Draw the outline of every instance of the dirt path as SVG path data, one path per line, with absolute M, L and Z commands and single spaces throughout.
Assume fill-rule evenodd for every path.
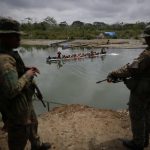
M 98 109 L 80 105 L 67 105 L 60 107 L 56 108 L 49 112 L 44 114 L 39 117 L 39 133 L 43 141 L 48 141 L 52 143 L 52 150 L 127 150 L 122 146 L 121 139 L 126 138 L 131 138 L 130 123 L 128 115 L 128 111 L 124 110 L 125 111 L 117 111 Z M 7 135 L 0 131 L 0 146 L 1 150 L 7 150 L 8 148 L 6 143 Z M 30 146 L 28 144 L 26 150 L 28 150 Z

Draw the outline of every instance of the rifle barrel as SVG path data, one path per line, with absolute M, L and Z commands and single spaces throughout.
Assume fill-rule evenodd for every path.
M 102 82 L 107 81 L 107 79 L 103 79 L 105 80 L 98 81 L 95 83 L 101 83 Z

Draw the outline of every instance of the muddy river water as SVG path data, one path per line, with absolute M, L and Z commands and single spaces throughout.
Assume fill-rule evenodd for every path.
M 77 53 L 75 54 L 82 53 L 86 53 L 90 51 L 89 49 L 70 49 L 62 50 L 61 48 L 41 47 L 20 47 L 18 50 L 26 65 L 29 66 L 35 66 L 40 69 L 41 74 L 36 77 L 35 79 L 40 89 L 43 94 L 44 100 L 49 102 L 51 108 L 60 105 L 54 103 L 69 104 L 82 104 L 91 106 L 99 108 L 116 109 L 120 109 L 127 108 L 127 104 L 129 96 L 129 91 L 122 82 L 114 84 L 110 83 L 104 82 L 100 84 L 96 84 L 97 81 L 102 80 L 106 78 L 108 73 L 115 69 L 116 69 L 129 62 L 133 62 L 131 61 L 138 56 L 142 49 L 119 49 L 111 48 L 107 49 L 107 55 L 103 56 L 92 59 L 89 58 L 77 60 L 63 61 L 52 63 L 46 63 L 46 59 L 49 55 L 52 56 L 56 56 L 56 54 L 59 50 L 63 54 L 67 55 Z M 37 113 L 41 113 L 46 110 L 39 101 L 34 101 Z M 99 52 L 101 48 L 98 48 L 93 50 Z

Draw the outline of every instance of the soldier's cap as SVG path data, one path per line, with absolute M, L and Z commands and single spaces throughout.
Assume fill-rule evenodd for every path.
M 24 33 L 20 31 L 20 26 L 19 22 L 18 22 L 15 20 L 7 18 L 0 18 L 0 34 L 9 34 L 13 33 L 18 34 L 22 34 Z
M 142 37 L 150 37 L 150 25 L 147 25 L 144 30 L 143 35 L 142 33 Z

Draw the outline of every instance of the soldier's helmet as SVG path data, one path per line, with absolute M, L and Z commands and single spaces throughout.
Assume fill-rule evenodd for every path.
M 7 18 L 0 18 L 0 34 L 8 34 L 13 33 L 22 34 L 22 32 L 20 32 L 20 26 L 19 22 L 18 22 L 15 20 Z
M 150 25 L 147 25 L 144 30 L 143 37 L 150 37 Z

